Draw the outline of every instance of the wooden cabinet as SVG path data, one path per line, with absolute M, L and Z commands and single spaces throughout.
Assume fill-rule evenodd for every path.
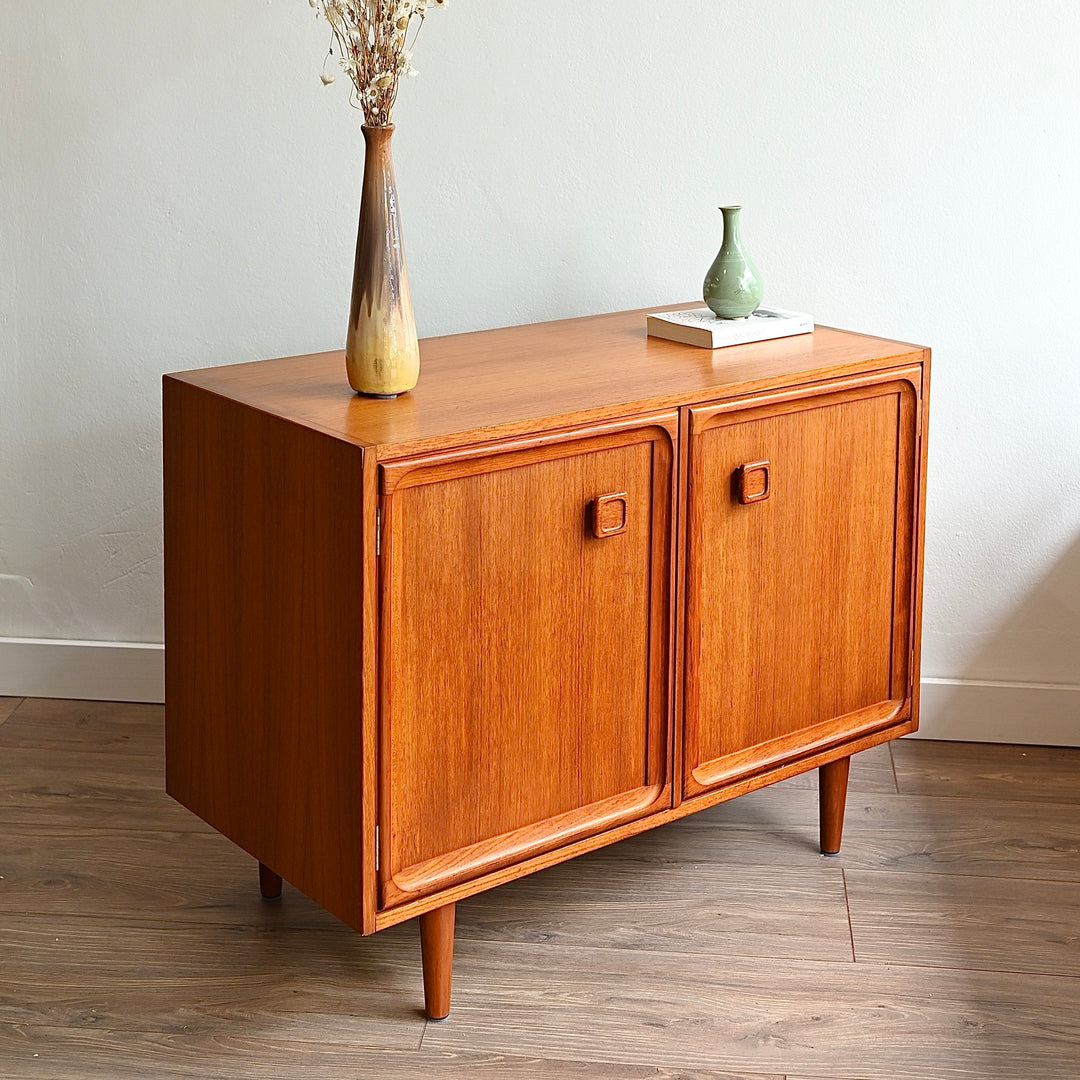
M 424 341 L 421 384 L 395 402 L 358 398 L 347 389 L 340 354 L 321 354 L 165 376 L 167 790 L 259 860 L 263 895 L 276 896 L 282 876 L 364 934 L 419 915 L 428 1013 L 448 1011 L 455 901 L 478 891 L 812 767 L 821 769 L 823 851 L 838 850 L 849 755 L 916 727 L 927 350 L 834 330 L 712 353 L 645 337 L 643 313 L 635 312 Z

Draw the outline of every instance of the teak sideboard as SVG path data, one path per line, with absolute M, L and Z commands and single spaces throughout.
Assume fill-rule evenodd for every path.
M 808 769 L 820 769 L 822 851 L 839 850 L 850 755 L 917 728 L 928 349 L 823 327 L 808 335 L 711 351 L 646 337 L 644 312 L 630 312 L 424 340 L 419 387 L 394 401 L 356 397 L 347 386 L 340 352 L 189 371 L 164 377 L 167 791 L 259 861 L 263 896 L 278 896 L 282 877 L 364 935 L 419 915 L 427 1014 L 448 1014 L 456 900 Z

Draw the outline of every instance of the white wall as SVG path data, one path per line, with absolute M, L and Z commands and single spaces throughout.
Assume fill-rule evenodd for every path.
M 924 670 L 936 679 L 928 725 L 939 732 L 944 701 L 979 684 L 971 734 L 994 733 L 994 700 L 1054 701 L 1080 701 L 1080 660 L 1080 8 L 1073 1 L 931 0 L 723 3 L 460 0 L 428 20 L 415 56 L 422 77 L 402 87 L 395 150 L 418 323 L 428 335 L 692 298 L 719 242 L 719 203 L 742 201 L 746 240 L 765 276 L 768 300 L 813 311 L 820 321 L 931 344 L 935 350 Z M 343 336 L 362 162 L 359 117 L 346 106 L 343 79 L 327 91 L 317 79 L 327 39 L 304 0 L 3 0 L 0 28 L 0 638 L 157 642 L 161 637 L 159 375 L 167 370 L 340 346 Z M 0 693 L 64 691 L 62 670 L 27 688 L 0 644 Z M 1053 706 L 1054 742 L 1080 731 L 1076 708 Z M 997 735 L 1014 738 L 1027 706 Z

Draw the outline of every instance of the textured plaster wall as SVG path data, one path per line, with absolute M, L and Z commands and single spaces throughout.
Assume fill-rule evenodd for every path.
M 723 2 L 459 0 L 429 20 L 415 55 L 422 77 L 402 87 L 395 149 L 418 322 L 426 335 L 692 298 L 719 242 L 717 204 L 742 201 L 746 240 L 765 276 L 768 301 L 813 311 L 820 321 L 931 344 L 935 351 L 924 668 L 932 676 L 1080 684 L 1080 8 L 1071 0 L 866 3 L 862 0 Z M 162 371 L 340 346 L 343 336 L 363 145 L 341 82 L 326 91 L 316 78 L 327 39 L 303 0 L 2 0 L 0 33 L 0 636 L 158 642 L 161 634 L 159 379 Z

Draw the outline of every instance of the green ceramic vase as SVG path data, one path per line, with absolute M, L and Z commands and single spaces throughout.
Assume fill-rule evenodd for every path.
M 763 298 L 763 284 L 760 274 L 745 252 L 742 245 L 740 216 L 741 206 L 721 207 L 724 225 L 722 246 L 705 279 L 703 297 L 709 308 L 720 318 L 736 319 L 748 317 L 760 304 Z

